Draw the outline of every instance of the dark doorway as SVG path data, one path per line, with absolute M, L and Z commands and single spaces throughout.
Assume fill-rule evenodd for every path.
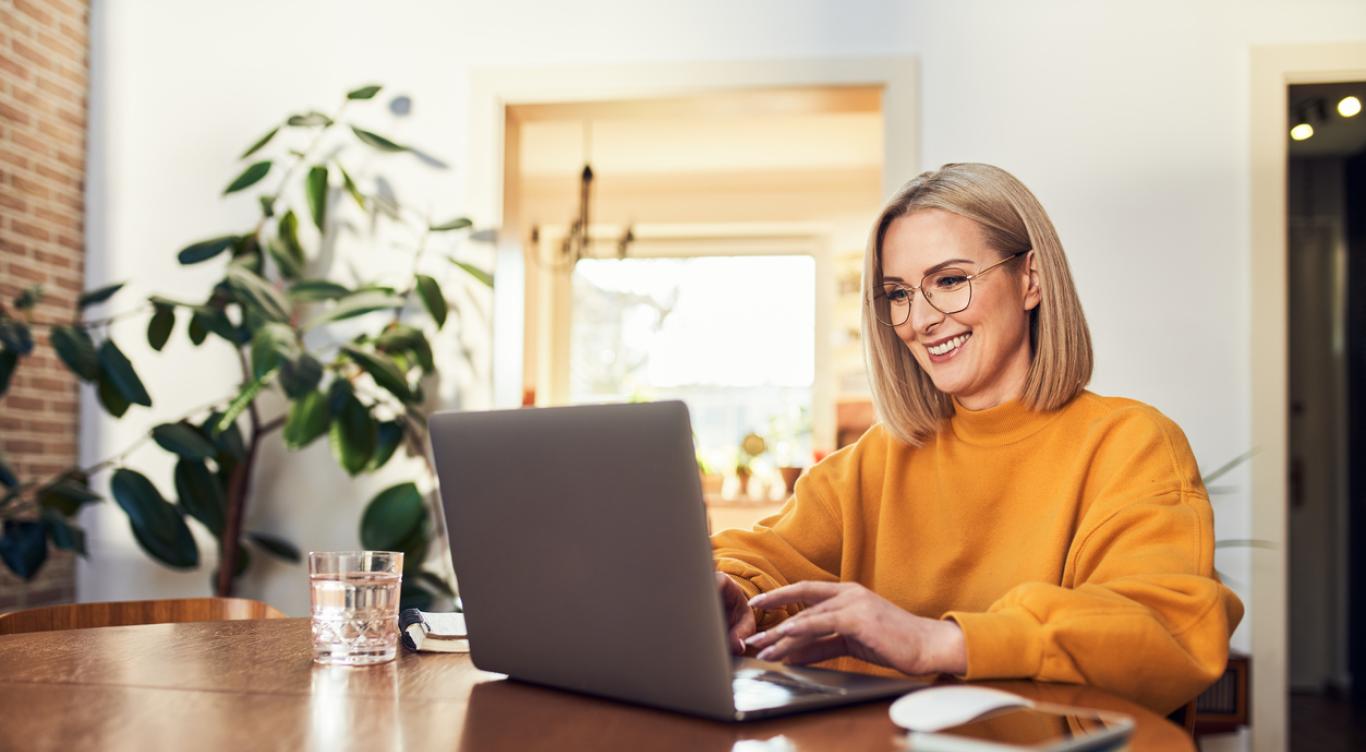
M 1291 140 L 1287 175 L 1290 425 L 1289 511 L 1289 662 L 1291 749 L 1363 749 L 1366 733 L 1359 711 L 1366 682 L 1363 598 L 1352 598 L 1354 587 L 1366 584 L 1366 552 L 1352 542 L 1366 541 L 1366 401 L 1366 114 L 1354 113 L 1366 99 L 1366 82 L 1293 86 L 1289 90 Z

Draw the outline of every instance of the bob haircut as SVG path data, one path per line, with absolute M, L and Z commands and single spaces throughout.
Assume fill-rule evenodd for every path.
M 938 389 L 891 327 L 877 322 L 875 306 L 880 304 L 875 294 L 882 289 L 882 246 L 889 227 L 897 219 L 923 209 L 936 208 L 973 220 L 982 228 L 988 244 L 1002 255 L 1034 250 L 1040 282 L 1041 300 L 1030 316 L 1031 361 L 1021 402 L 1035 411 L 1053 411 L 1065 405 L 1083 390 L 1092 376 L 1093 356 L 1089 332 L 1059 237 L 1039 201 L 1018 179 L 999 167 L 977 163 L 951 163 L 921 174 L 902 187 L 885 205 L 871 233 L 865 259 L 861 326 L 874 406 L 880 419 L 895 438 L 917 447 L 937 433 L 954 411 L 952 398 Z

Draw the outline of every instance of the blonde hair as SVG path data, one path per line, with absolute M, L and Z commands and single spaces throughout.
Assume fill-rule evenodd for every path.
M 892 221 L 928 207 L 943 210 L 975 221 L 983 230 L 989 246 L 1005 255 L 1034 250 L 1040 282 L 1041 302 L 1030 313 L 1031 361 L 1021 402 L 1035 411 L 1057 410 L 1079 394 L 1090 380 L 1093 363 L 1090 335 L 1058 235 L 1038 199 L 1015 177 L 998 167 L 977 163 L 948 163 L 938 170 L 922 173 L 902 187 L 885 205 L 870 234 L 863 277 L 862 333 L 874 406 L 881 421 L 894 437 L 918 447 L 936 433 L 955 410 L 950 396 L 938 390 L 893 329 L 875 320 L 875 293 L 882 289 L 881 247 Z

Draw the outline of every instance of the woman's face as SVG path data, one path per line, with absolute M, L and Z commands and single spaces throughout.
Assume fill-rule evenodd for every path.
M 952 396 L 970 410 L 986 409 L 1021 396 L 1032 357 L 1029 335 L 1030 311 L 1038 305 L 1040 296 L 1033 252 L 995 268 L 971 282 L 972 296 L 967 309 L 946 315 L 927 303 L 918 291 L 914 293 L 908 320 L 894 329 L 938 389 Z M 926 274 L 943 270 L 955 270 L 965 275 L 975 274 L 1005 257 L 987 245 L 982 229 L 975 221 L 939 209 L 921 209 L 893 221 L 885 234 L 882 250 L 883 283 L 917 288 Z

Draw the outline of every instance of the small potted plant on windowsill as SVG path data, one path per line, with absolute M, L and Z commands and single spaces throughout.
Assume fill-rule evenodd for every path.
M 736 477 L 739 483 L 738 498 L 746 499 L 750 497 L 749 482 L 753 474 L 753 461 L 767 450 L 767 444 L 763 437 L 755 433 L 751 432 L 742 439 L 738 448 L 735 469 Z

